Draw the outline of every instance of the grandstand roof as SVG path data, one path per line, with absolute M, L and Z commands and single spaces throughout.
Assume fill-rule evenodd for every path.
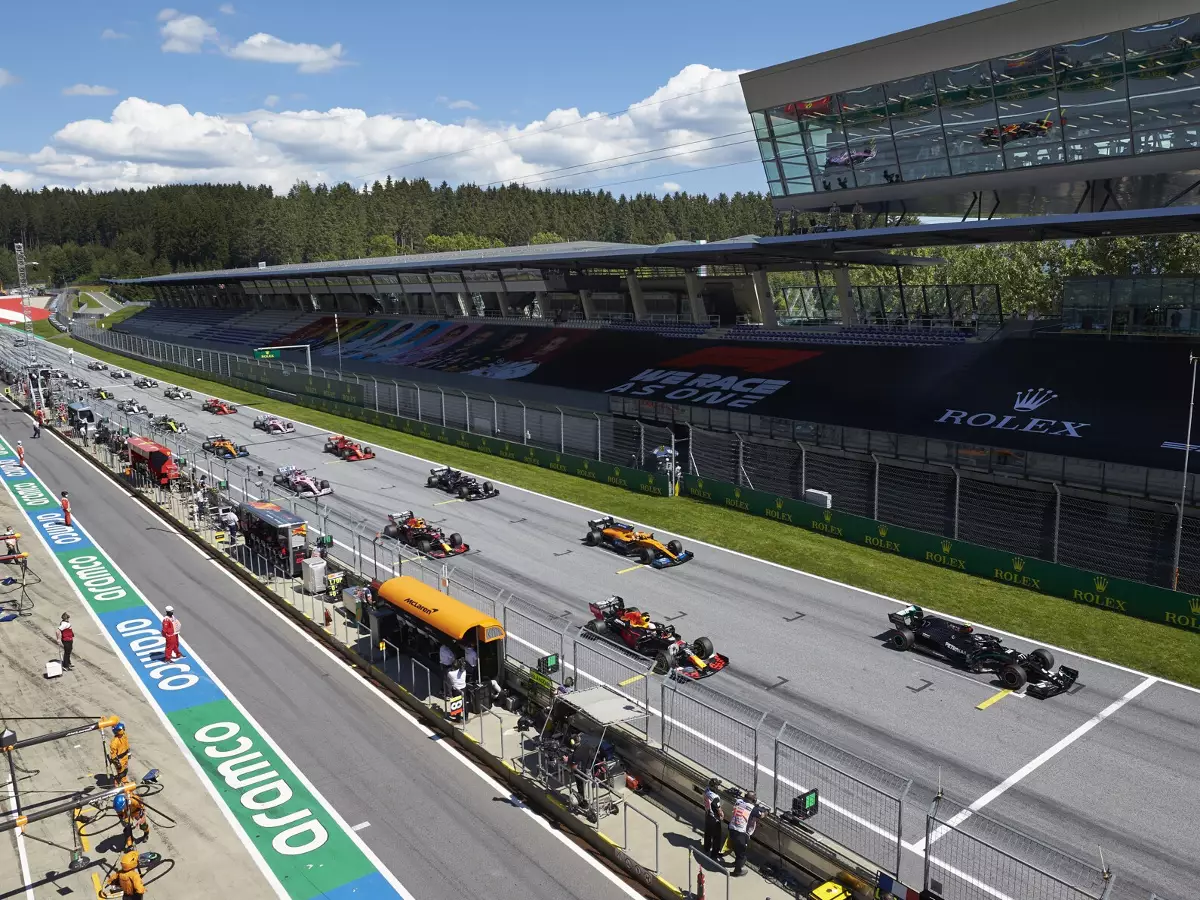
M 112 283 L 153 285 L 264 278 L 406 272 L 452 271 L 497 268 L 624 268 L 645 267 L 686 268 L 739 264 L 779 269 L 846 263 L 895 266 L 928 265 L 942 261 L 935 258 L 896 255 L 891 251 L 942 246 L 1178 233 L 1200 230 L 1200 206 L 1174 208 L 936 223 L 774 237 L 745 236 L 705 244 L 679 241 L 661 245 L 577 242 L 468 251 L 180 273 L 134 279 L 109 279 Z

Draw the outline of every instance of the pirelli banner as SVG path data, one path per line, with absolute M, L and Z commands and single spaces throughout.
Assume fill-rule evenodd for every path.
M 735 485 L 686 475 L 680 492 L 689 497 L 808 530 L 887 553 L 1162 624 L 1200 632 L 1200 597 L 1086 571 L 1031 557 L 1026 557 L 890 524 Z

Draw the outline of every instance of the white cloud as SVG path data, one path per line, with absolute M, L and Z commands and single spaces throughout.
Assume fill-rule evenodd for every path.
M 671 190 L 688 183 L 679 172 L 754 158 L 753 134 L 737 138 L 751 143 L 699 152 L 731 141 L 714 141 L 715 136 L 749 131 L 750 124 L 734 72 L 689 65 L 629 112 L 614 116 L 558 108 L 533 123 L 489 124 L 472 119 L 458 123 L 390 115 L 373 115 L 361 109 L 276 110 L 265 100 L 262 108 L 239 114 L 212 114 L 130 97 L 117 105 L 108 119 L 84 119 L 68 123 L 55 134 L 50 145 L 33 154 L 0 151 L 1 179 L 33 186 L 63 184 L 95 189 L 136 188 L 165 183 L 234 182 L 269 185 L 284 192 L 297 181 L 368 183 L 387 174 L 455 183 L 525 182 L 531 186 L 583 188 L 647 178 L 645 190 Z M 635 164 L 638 155 L 662 157 L 661 148 L 686 143 L 671 159 Z M 644 189 L 635 184 L 615 188 L 626 192 Z
M 446 96 L 441 95 L 436 98 L 436 102 L 453 110 L 463 110 L 476 111 L 480 108 L 473 102 L 466 99 L 459 99 L 453 100 Z
M 675 193 L 682 190 L 681 186 L 679 183 L 671 181 L 665 181 L 660 186 L 660 192 L 665 193 Z
M 129 38 L 129 35 L 125 33 L 119 32 L 111 28 L 105 28 L 102 32 L 100 38 L 103 40 L 117 40 Z
M 163 41 L 161 48 L 163 52 L 189 54 L 200 53 L 205 43 L 215 42 L 220 38 L 217 29 L 199 16 L 181 13 L 171 8 L 161 10 L 157 18 L 162 24 L 160 31 Z
M 300 73 L 322 73 L 347 64 L 343 57 L 343 47 L 339 42 L 326 47 L 315 44 L 286 42 L 272 35 L 260 32 L 229 48 L 225 51 L 230 57 L 238 59 L 279 64 L 296 65 Z
M 109 87 L 98 85 L 90 85 L 79 83 L 69 87 L 64 88 L 62 92 L 64 96 L 111 96 L 117 93 L 116 89 Z
M 268 108 L 274 108 L 280 101 L 280 95 L 272 94 L 266 97 L 262 104 Z
M 20 79 L 7 70 L 0 67 L 0 88 L 12 85 L 18 83 Z
M 219 8 L 219 12 L 222 14 L 231 16 L 235 14 L 235 6 L 231 3 L 222 3 Z

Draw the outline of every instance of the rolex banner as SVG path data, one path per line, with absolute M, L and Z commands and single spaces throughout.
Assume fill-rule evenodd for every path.
M 693 476 L 684 476 L 682 495 L 798 527 L 884 552 L 1104 609 L 1179 628 L 1200 631 L 1200 598 L 1158 587 L 1098 574 L 1035 558 L 1021 556 L 812 505 L 805 502 Z

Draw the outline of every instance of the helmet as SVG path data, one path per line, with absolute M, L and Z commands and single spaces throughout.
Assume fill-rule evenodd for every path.
M 113 806 L 114 810 L 120 813 L 125 811 L 128 805 L 128 798 L 123 794 L 118 794 L 113 801 Z
M 119 734 L 124 732 L 126 726 L 121 722 L 119 721 L 113 725 L 113 729 L 114 734 Z
M 173 606 L 169 605 L 168 604 L 165 608 L 165 612 L 169 614 L 173 613 Z

